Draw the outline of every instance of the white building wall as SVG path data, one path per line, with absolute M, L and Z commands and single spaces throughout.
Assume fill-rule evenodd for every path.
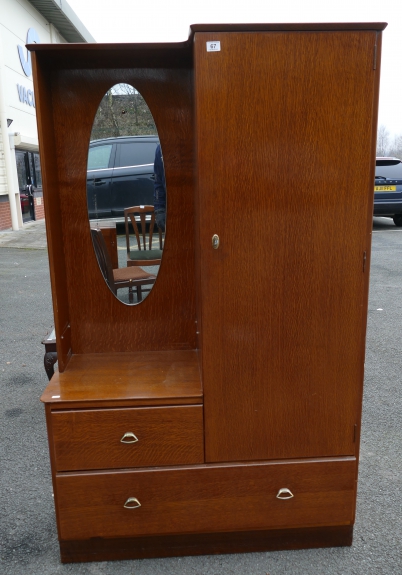
M 50 38 L 50 43 L 66 43 L 66 41 L 61 35 L 57 29 L 55 28 L 53 24 L 49 24 Z
M 3 108 L 0 113 L 3 120 L 0 126 L 0 196 L 10 194 L 10 201 L 16 195 L 17 205 L 19 210 L 18 181 L 16 166 L 14 161 L 11 169 L 13 173 L 9 173 L 5 159 L 5 145 L 10 148 L 9 135 L 14 136 L 13 140 L 16 148 L 33 151 L 38 150 L 38 141 L 35 105 L 34 101 L 32 72 L 28 77 L 24 72 L 18 52 L 18 44 L 22 47 L 25 60 L 30 61 L 30 56 L 25 47 L 27 40 L 27 33 L 30 28 L 34 29 L 38 35 L 41 43 L 62 43 L 66 42 L 57 29 L 51 24 L 26 0 L 0 0 L 0 81 L 1 99 Z M 13 220 L 13 228 L 18 229 L 22 214 L 18 213 Z M 5 118 L 13 119 L 12 124 L 7 128 Z
M 0 195 L 6 194 L 8 189 L 7 187 L 6 174 L 4 156 L 4 152 L 2 136 L 1 127 L 0 128 Z
M 18 51 L 18 45 L 23 46 L 25 58 L 30 58 L 25 47 L 28 29 L 33 27 L 39 35 L 41 43 L 48 43 L 64 41 L 53 25 L 49 24 L 33 7 L 27 0 L 0 0 L 0 36 L 3 46 L 5 99 L 7 103 L 7 117 L 14 119 L 8 133 L 19 133 L 24 141 L 24 137 L 37 140 L 36 116 L 34 106 L 29 104 L 33 101 L 30 96 L 33 91 L 33 84 L 32 73 L 28 78 L 24 73 L 20 61 Z M 25 92 L 27 96 L 24 101 Z

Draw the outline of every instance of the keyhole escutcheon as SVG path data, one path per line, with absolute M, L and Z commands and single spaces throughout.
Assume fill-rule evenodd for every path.
M 215 233 L 212 237 L 212 245 L 213 249 L 218 249 L 220 241 L 219 238 L 220 237 L 216 234 Z

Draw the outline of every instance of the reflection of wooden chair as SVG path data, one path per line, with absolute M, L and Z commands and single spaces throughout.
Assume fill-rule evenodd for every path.
M 137 297 L 138 301 L 142 301 L 142 285 L 155 284 L 156 276 L 145 271 L 138 267 L 129 267 L 114 269 L 112 267 L 110 256 L 107 250 L 104 238 L 100 229 L 91 229 L 91 234 L 96 255 L 103 277 L 113 293 L 117 296 L 117 290 L 121 288 L 129 288 L 129 302 L 133 304 L 133 287 L 137 287 Z
M 159 235 L 159 249 L 152 249 L 152 240 L 155 223 L 155 218 L 154 207 L 150 205 L 125 208 L 124 212 L 127 250 L 127 266 L 145 266 L 160 265 L 162 256 L 162 232 L 158 227 Z M 138 249 L 130 249 L 130 242 L 129 223 L 131 222 L 136 238 Z M 146 238 L 146 225 L 149 225 L 148 248 Z M 142 245 L 141 242 L 140 233 L 142 237 Z

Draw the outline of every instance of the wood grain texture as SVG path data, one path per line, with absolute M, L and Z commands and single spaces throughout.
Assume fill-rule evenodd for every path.
M 314 33 L 198 33 L 195 37 L 195 68 L 200 234 L 202 325 L 202 370 L 205 404 L 206 462 L 355 454 L 354 425 L 359 422 L 364 358 L 364 341 L 368 274 L 363 272 L 363 253 L 370 251 L 368 213 L 373 203 L 373 110 L 379 77 L 373 67 L 376 32 L 348 32 Z M 221 52 L 207 53 L 205 42 L 220 39 Z M 220 238 L 220 249 L 211 249 L 211 236 L 216 233 Z
M 28 48 L 31 52 L 40 54 L 41 59 L 47 69 L 58 68 L 92 69 L 112 67 L 118 61 L 122 67 L 129 68 L 145 67 L 150 68 L 170 68 L 191 69 L 193 65 L 193 47 L 194 37 L 197 32 L 273 32 L 281 31 L 286 32 L 294 31 L 315 32 L 324 31 L 371 30 L 382 31 L 388 24 L 383 22 L 344 22 L 340 23 L 278 23 L 194 24 L 190 26 L 188 41 L 176 43 L 151 43 L 143 44 L 139 43 L 75 44 L 29 44 Z
M 68 69 L 58 69 L 53 52 L 36 52 L 37 79 L 46 74 L 46 82 L 39 80 L 38 95 L 42 128 L 40 132 L 41 145 L 49 154 L 44 166 L 44 188 L 45 204 L 49 205 L 49 217 L 57 210 L 57 218 L 47 217 L 47 227 L 59 239 L 50 255 L 50 268 L 59 283 L 53 285 L 54 300 L 62 304 L 68 311 L 68 324 L 71 328 L 71 349 L 73 354 L 173 349 L 194 349 L 196 344 L 194 229 L 194 177 L 192 75 L 189 69 L 125 68 L 117 55 L 111 64 L 109 48 L 96 51 L 98 62 L 106 62 L 102 68 L 79 70 L 81 49 L 80 45 L 74 50 L 68 50 Z M 168 200 L 166 234 L 163 259 L 154 288 L 150 294 L 139 306 L 126 306 L 114 298 L 103 281 L 94 253 L 89 230 L 86 195 L 86 174 L 88 147 L 93 120 L 102 97 L 110 87 L 119 82 L 129 83 L 139 90 L 147 103 L 155 120 L 164 156 Z M 63 331 L 56 329 L 57 338 L 61 337 Z M 59 316 L 61 312 L 57 308 L 54 315 Z M 137 51 L 137 59 L 141 57 L 141 50 Z M 61 372 L 65 366 L 63 361 L 60 366 Z M 58 205 L 53 208 L 52 198 Z M 50 114 L 51 120 L 44 120 Z
M 157 70 L 191 70 L 193 65 L 192 52 L 192 36 L 186 42 L 146 44 L 134 43 L 109 43 L 103 44 L 99 43 L 59 44 L 31 44 L 27 46 L 30 51 L 37 54 L 44 67 L 49 71 L 65 69 L 86 70 L 114 69 L 116 65 L 128 70 L 140 69 Z
M 307 461 L 229 466 L 195 466 L 184 468 L 160 468 L 155 470 L 85 473 L 65 473 L 56 475 L 60 527 L 59 538 L 63 540 L 97 537 L 126 537 L 138 535 L 149 535 L 258 530 L 258 529 L 351 525 L 354 517 L 356 474 L 356 459 L 351 459 L 305 462 Z M 294 499 L 280 500 L 276 498 L 279 488 L 288 487 L 294 495 Z M 124 503 L 131 497 L 136 497 L 142 506 L 135 509 L 124 509 Z
M 210 33 L 217 32 L 279 32 L 293 32 L 297 31 L 304 32 L 340 31 L 361 30 L 375 30 L 382 31 L 388 24 L 384 22 L 346 22 L 336 23 L 332 22 L 294 23 L 287 22 L 285 23 L 250 23 L 244 24 L 240 23 L 230 24 L 216 24 L 212 23 L 206 24 L 195 24 L 190 26 L 190 30 L 194 34 L 198 32 L 206 32 Z
M 382 33 L 376 34 L 376 56 L 374 64 L 376 71 L 376 81 L 374 87 L 373 110 L 373 116 L 371 136 L 371 153 L 372 157 L 376 157 L 377 131 L 380 84 L 382 41 Z M 367 208 L 366 244 L 368 248 L 366 253 L 365 272 L 367 278 L 369 278 L 371 263 L 371 249 L 372 237 L 373 215 L 374 207 L 373 203 L 369 202 Z M 356 452 L 357 458 L 359 461 L 362 409 L 363 403 L 362 400 L 358 406 L 358 413 L 356 431 Z M 367 317 L 367 311 L 363 317 L 361 335 L 361 346 L 364 350 L 366 341 Z M 368 310 L 369 290 L 369 282 L 366 280 L 364 290 L 363 309 Z M 358 392 L 360 397 L 363 398 L 364 364 L 362 362 L 361 369 L 360 387 Z M 375 181 L 375 162 L 373 162 L 370 168 L 369 181 Z M 373 191 L 370 196 L 374 196 Z
M 95 538 L 86 540 L 60 541 L 61 558 L 63 563 L 90 561 L 103 561 L 192 555 L 253 552 L 329 547 L 348 546 L 352 545 L 353 535 L 353 526 L 348 526 L 312 528 L 242 532 L 197 534 L 169 536 L 143 537 L 113 539 Z
M 57 471 L 63 471 L 154 466 L 167 465 L 200 464 L 204 462 L 203 419 L 202 406 L 184 406 L 180 407 L 164 407 L 121 409 L 74 410 L 52 412 L 53 439 L 55 452 L 55 463 Z M 138 440 L 134 443 L 125 443 L 120 440 L 129 432 L 133 433 Z
M 56 372 L 40 399 L 45 403 L 51 403 L 53 408 L 92 407 L 159 405 L 157 404 L 173 405 L 181 403 L 201 403 L 202 393 L 197 355 L 196 351 L 163 351 L 105 354 L 92 354 L 73 356 L 65 372 L 61 373 Z
M 66 267 L 64 253 L 64 243 L 59 195 L 53 192 L 59 189 L 59 176 L 56 152 L 53 116 L 53 108 L 51 92 L 51 78 L 46 68 L 37 66 L 36 55 L 32 53 L 33 76 L 35 87 L 35 96 L 38 134 L 40 146 L 42 179 L 43 189 L 50 192 L 46 195 L 45 208 L 45 218 L 48 250 L 50 265 L 50 276 L 52 291 L 53 314 L 57 339 L 58 368 L 63 371 L 69 359 L 71 352 L 70 316 L 66 282 Z
M 50 459 L 52 480 L 53 490 L 54 503 L 56 510 L 58 506 L 57 501 L 57 491 L 55 487 L 56 483 L 56 475 L 55 454 L 53 438 L 52 421 L 51 405 L 46 403 L 45 408 L 46 424 L 47 430 L 49 453 Z M 60 525 L 58 517 L 56 513 L 56 519 L 58 533 L 60 530 Z

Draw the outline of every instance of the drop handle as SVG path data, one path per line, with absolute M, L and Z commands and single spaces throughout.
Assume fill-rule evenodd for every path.
M 120 441 L 123 443 L 129 444 L 138 442 L 138 439 L 133 432 L 126 432 L 123 436 Z
M 128 498 L 124 505 L 124 508 L 129 509 L 135 509 L 141 507 L 141 504 L 138 499 L 134 497 L 129 497 L 131 498 Z
M 292 492 L 287 488 L 280 488 L 276 496 L 276 498 L 284 500 L 293 498 L 294 496 Z

